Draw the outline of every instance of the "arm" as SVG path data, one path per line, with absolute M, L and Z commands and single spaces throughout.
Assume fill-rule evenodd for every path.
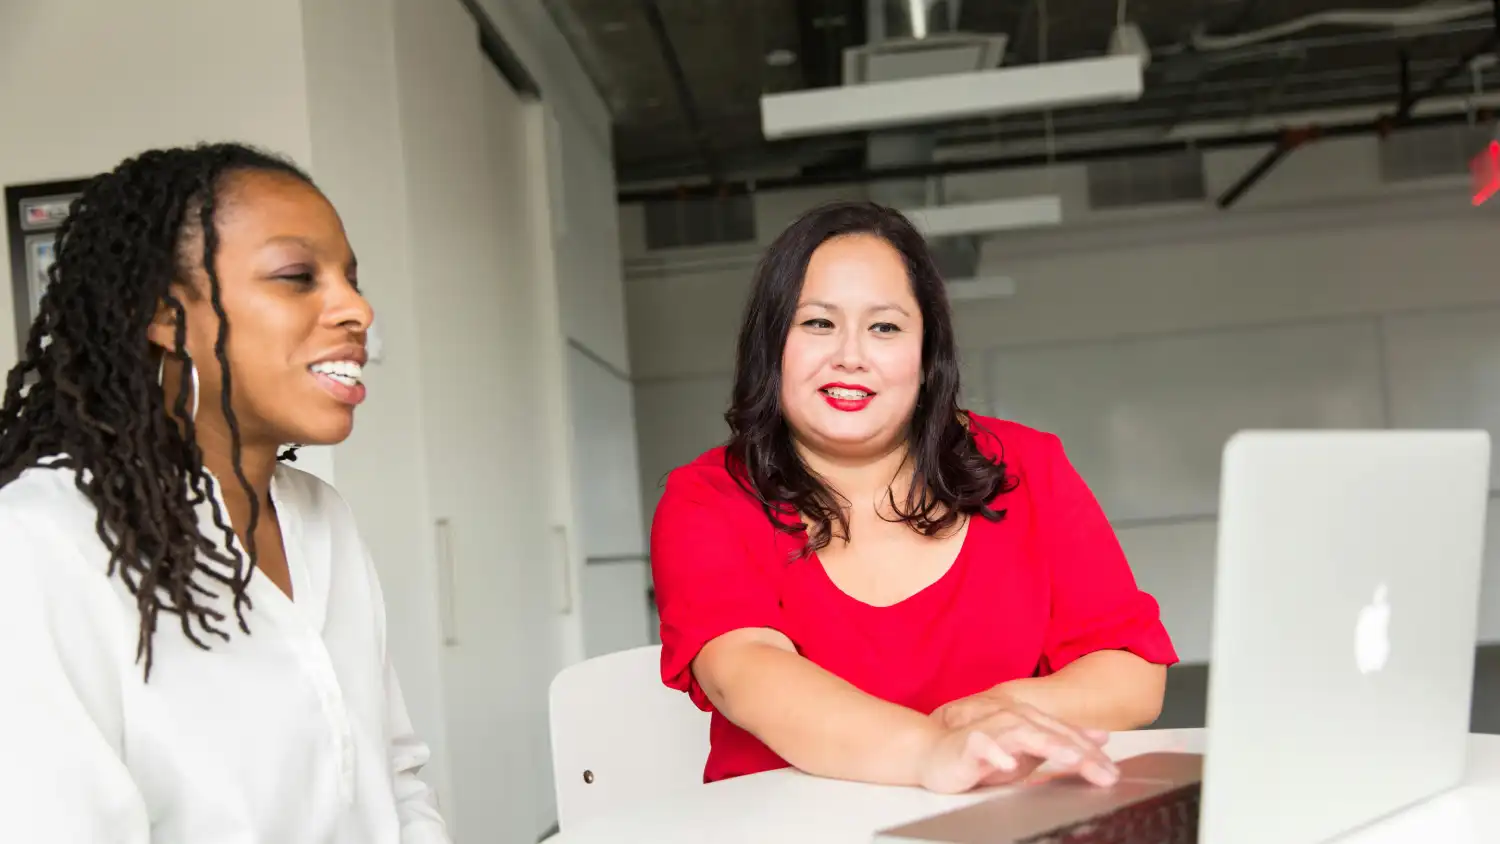
M 1060 441 L 1053 435 L 1043 435 L 1025 469 L 1026 483 L 1034 504 L 1039 554 L 1050 575 L 1052 606 L 1036 676 L 1009 681 L 973 696 L 948 703 L 933 713 L 937 721 L 952 726 L 971 722 L 1012 699 L 1031 706 L 1055 718 L 1078 727 L 1108 730 L 1131 730 L 1153 722 L 1161 711 L 1167 666 L 1178 660 L 1154 599 L 1140 590 L 1106 515 L 1065 454 Z
M 995 689 L 1074 726 L 1112 731 L 1130 730 L 1148 725 L 1159 717 L 1165 688 L 1166 666 L 1152 663 L 1126 651 L 1097 651 L 1079 658 L 1055 673 L 1047 676 L 1020 679 L 999 685 Z
M 6 643 L 0 654 L 0 709 L 11 729 L 0 770 L 0 807 L 6 839 L 44 844 L 85 841 L 107 844 L 149 844 L 150 828 L 145 803 L 120 755 L 118 664 L 133 664 L 117 658 L 107 637 L 93 635 L 118 614 L 118 602 L 103 584 L 90 584 L 74 576 L 75 560 L 67 558 L 69 550 L 29 531 L 19 518 L 0 511 L 0 640 Z
M 691 476 L 673 475 L 655 512 L 651 535 L 651 561 L 661 623 L 662 674 L 665 685 L 685 692 L 705 711 L 717 710 L 793 766 L 815 775 L 882 783 L 916 783 L 921 756 L 937 732 L 936 726 L 919 713 L 870 696 L 799 655 L 790 639 L 780 631 L 782 619 L 775 583 L 749 544 L 765 536 L 746 537 L 747 528 L 725 512 L 728 495 Z M 756 524 L 757 529 L 770 532 L 770 525 Z M 785 565 L 779 557 L 769 565 Z
M 1138 728 L 1155 720 L 1162 706 L 1166 667 L 1178 660 L 1154 598 L 1139 589 L 1116 535 L 1100 505 L 1066 455 L 1057 437 L 1046 435 L 1036 469 L 1030 473 L 1043 554 L 1051 574 L 1052 592 L 1051 618 L 1037 677 L 1007 683 L 1005 690 L 1053 716 L 1080 726 L 1117 730 Z
M 915 711 L 868 695 L 797 654 L 785 635 L 770 629 L 741 629 L 720 636 L 705 646 L 693 664 L 693 672 L 712 704 L 732 722 L 751 733 L 794 767 L 817 776 L 882 784 L 920 785 L 925 761 L 943 732 L 935 722 Z

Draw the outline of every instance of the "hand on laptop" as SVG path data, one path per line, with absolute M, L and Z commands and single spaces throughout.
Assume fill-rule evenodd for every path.
M 1103 733 L 1076 729 L 1016 700 L 997 694 L 961 707 L 945 707 L 932 714 L 944 729 L 929 752 L 921 780 L 926 789 L 946 793 L 958 793 L 982 786 L 1006 784 L 1024 779 L 1044 763 L 1050 762 L 1062 772 L 1072 772 L 1097 785 L 1110 786 L 1119 778 L 1117 768 L 1102 749 Z

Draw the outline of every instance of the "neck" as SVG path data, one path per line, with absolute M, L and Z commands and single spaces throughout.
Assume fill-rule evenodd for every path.
M 904 471 L 909 454 L 905 440 L 899 440 L 888 448 L 857 457 L 819 451 L 798 440 L 794 440 L 797 449 L 805 464 L 841 495 L 853 502 L 861 501 L 882 502 L 892 493 L 899 501 L 905 496 L 910 480 L 910 471 Z
M 276 467 L 278 447 L 269 445 L 242 443 L 239 466 L 251 490 L 247 492 L 235 470 L 231 439 L 227 432 L 215 425 L 197 428 L 199 446 L 202 453 L 204 466 L 214 477 L 236 531 L 242 534 L 248 525 L 251 493 L 260 504 L 261 519 L 264 520 L 269 507 L 269 490 L 271 479 Z

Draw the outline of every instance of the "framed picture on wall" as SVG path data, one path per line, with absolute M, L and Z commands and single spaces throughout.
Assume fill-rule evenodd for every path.
M 55 260 L 55 240 L 57 231 L 67 214 L 71 203 L 83 189 L 86 179 L 76 179 L 5 187 L 5 202 L 8 246 L 11 259 L 12 297 L 18 351 L 23 350 L 30 327 L 38 311 L 47 283 L 47 271 Z
M 28 314 L 32 320 L 39 311 L 41 299 L 48 282 L 48 271 L 54 261 L 55 235 L 51 233 L 30 235 L 26 240 L 27 277 L 29 286 L 28 297 Z

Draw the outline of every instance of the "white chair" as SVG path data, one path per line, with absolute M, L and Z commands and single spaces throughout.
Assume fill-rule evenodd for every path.
M 683 693 L 665 687 L 660 678 L 661 646 L 647 646 L 600 656 L 566 668 L 551 682 L 549 698 L 552 756 L 559 826 L 563 831 L 585 818 L 606 815 L 681 789 L 700 786 L 709 750 L 710 715 L 698 709 Z

